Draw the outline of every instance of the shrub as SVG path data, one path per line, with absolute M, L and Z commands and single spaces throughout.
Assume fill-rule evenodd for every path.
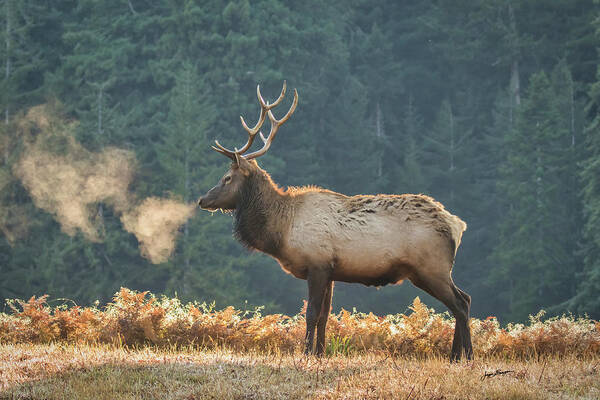
M 152 345 L 161 347 L 174 346 L 196 346 L 202 348 L 226 347 L 246 351 L 251 350 L 271 353 L 292 352 L 302 348 L 305 325 L 304 312 L 292 317 L 279 314 L 262 316 L 259 308 L 253 312 L 243 312 L 232 307 L 215 311 L 214 305 L 191 303 L 183 305 L 179 300 L 163 297 L 159 299 L 148 292 L 137 292 L 122 288 L 104 308 L 71 306 L 49 307 L 46 296 L 32 297 L 27 301 L 17 300 L 9 301 L 10 314 L 0 313 L 0 343 L 17 343 L 80 342 L 111 343 L 126 346 Z M 454 329 L 454 320 L 446 313 L 436 313 L 416 297 L 410 309 L 412 313 L 380 316 L 343 310 L 329 317 L 327 353 L 345 355 L 354 352 L 384 351 L 393 355 L 410 355 L 418 357 L 449 355 Z M 542 321 L 543 311 L 530 318 L 529 324 L 510 324 L 503 329 L 495 317 L 471 320 L 472 337 L 476 356 L 496 355 L 525 358 L 553 355 L 597 356 L 600 352 L 600 323 L 593 320 L 565 315 Z

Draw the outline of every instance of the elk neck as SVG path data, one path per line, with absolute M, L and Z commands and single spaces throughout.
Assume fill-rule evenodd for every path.
M 291 197 L 276 185 L 264 170 L 257 168 L 246 180 L 241 189 L 239 202 L 234 214 L 235 220 L 235 225 L 234 229 L 236 237 L 248 248 L 255 249 L 275 257 L 279 256 L 293 213 L 293 206 Z

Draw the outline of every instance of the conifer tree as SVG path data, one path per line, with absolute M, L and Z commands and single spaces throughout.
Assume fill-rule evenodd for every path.
M 169 193 L 178 197 L 186 204 L 194 204 L 200 193 L 207 190 L 218 181 L 228 163 L 209 147 L 210 139 L 213 135 L 217 114 L 209 87 L 199 75 L 195 66 L 188 61 L 184 61 L 175 76 L 175 85 L 171 92 L 168 117 L 163 126 L 164 131 L 155 147 L 156 157 L 163 171 L 161 186 L 164 194 Z M 224 216 L 213 216 L 205 212 L 201 212 L 183 225 L 176 253 L 168 262 L 171 276 L 167 287 L 169 291 L 176 292 L 185 300 L 200 299 L 208 301 L 217 301 L 219 305 L 239 304 L 244 300 L 243 296 L 252 297 L 245 286 L 243 270 L 232 268 L 233 257 L 228 247 L 233 246 L 230 230 L 230 221 Z M 240 254 L 238 249 L 233 255 Z
M 553 307 L 555 311 L 564 308 L 563 303 L 573 295 L 574 289 L 573 280 L 578 268 L 576 252 L 579 235 L 572 221 L 578 219 L 578 208 L 574 206 L 574 200 L 564 200 L 573 194 L 565 192 L 573 189 L 574 179 L 572 137 L 569 128 L 570 114 L 560 106 L 568 99 L 568 93 L 558 89 L 569 85 L 569 74 L 559 65 L 553 74 L 554 82 L 543 72 L 533 75 L 514 128 L 506 136 L 507 158 L 502 167 L 499 185 L 506 197 L 507 209 L 500 227 L 500 241 L 495 250 L 497 265 L 494 269 L 495 286 L 502 287 L 508 303 L 510 317 L 522 320 L 542 307 Z
M 397 164 L 392 167 L 393 172 L 391 186 L 392 193 L 424 193 L 427 189 L 427 185 L 425 179 L 424 156 L 423 147 L 424 133 L 424 122 L 414 104 L 412 95 L 410 95 L 405 104 L 401 121 L 401 128 L 394 135 L 391 141 L 393 158 L 397 160 Z
M 582 191 L 583 209 L 583 235 L 585 240 L 582 248 L 584 268 L 583 272 L 577 276 L 578 283 L 576 292 L 569 304 L 579 313 L 587 313 L 594 318 L 600 318 L 600 300 L 597 293 L 600 289 L 600 78 L 589 88 L 590 100 L 586 108 L 591 119 L 585 128 L 585 150 L 580 174 L 583 187 Z M 597 76 L 600 76 L 600 68 Z

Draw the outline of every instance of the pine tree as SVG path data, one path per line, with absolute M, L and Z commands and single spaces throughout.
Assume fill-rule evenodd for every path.
M 392 153 L 399 164 L 393 166 L 393 176 L 391 184 L 393 193 L 424 193 L 427 189 L 427 184 L 425 180 L 424 155 L 423 149 L 424 131 L 424 122 L 414 104 L 412 95 L 410 95 L 404 109 L 401 128 L 394 136 L 392 140 Z
M 262 254 L 250 255 L 232 239 L 230 218 L 199 211 L 182 230 L 173 260 L 154 266 L 140 256 L 136 238 L 123 230 L 119 215 L 103 203 L 93 205 L 104 220 L 104 243 L 89 243 L 81 236 L 67 237 L 50 215 L 36 209 L 11 169 L 21 150 L 16 123 L 23 109 L 56 98 L 65 105 L 66 118 L 80 121 L 75 138 L 93 152 L 110 145 L 135 151 L 139 169 L 132 190 L 138 200 L 151 196 L 175 196 L 189 203 L 210 187 L 227 168 L 228 161 L 209 149 L 212 139 L 231 147 L 246 139 L 237 116 L 252 120 L 257 113 L 256 84 L 260 84 L 264 98 L 275 99 L 284 80 L 301 94 L 299 107 L 268 153 L 259 161 L 281 185 L 320 185 L 349 194 L 423 192 L 433 195 L 469 224 L 458 253 L 454 278 L 473 298 L 474 312 L 522 318 L 542 305 L 554 313 L 566 308 L 590 312 L 598 308 L 594 298 L 598 287 L 595 206 L 597 89 L 590 89 L 589 122 L 582 135 L 581 89 L 597 81 L 596 22 L 599 4 L 593 0 L 576 0 L 539 3 L 519 0 L 438 2 L 427 0 L 412 3 L 375 0 L 281 2 L 274 0 L 244 1 L 144 0 L 73 1 L 0 0 L 0 236 L 0 295 L 24 297 L 49 290 L 78 301 L 108 298 L 120 286 L 180 293 L 187 298 L 217 299 L 221 304 L 264 303 L 278 311 L 297 312 L 305 283 L 282 274 L 274 261 Z M 377 293 L 353 286 L 338 285 L 335 305 L 392 312 L 413 293 L 393 288 Z M 192 146 L 181 146 L 186 140 L 186 121 L 197 127 Z M 197 93 L 193 102 L 185 101 L 185 80 Z M 538 76 L 529 83 L 531 74 L 547 70 L 546 83 Z M 512 308 L 500 309 L 513 296 Z M 187 67 L 196 71 L 185 79 Z M 290 95 L 280 107 L 289 107 Z
M 206 190 L 217 182 L 220 176 L 218 166 L 223 159 L 208 146 L 210 136 L 214 138 L 214 127 L 217 114 L 212 102 L 212 97 L 208 87 L 190 61 L 184 61 L 175 77 L 175 85 L 172 90 L 168 116 L 161 139 L 155 147 L 157 159 L 163 171 L 161 187 L 188 204 L 195 202 L 195 198 L 201 190 Z M 167 287 L 187 300 L 200 298 L 209 301 L 217 300 L 220 305 L 239 304 L 244 300 L 235 294 L 242 293 L 246 296 L 251 296 L 245 287 L 243 271 L 232 267 L 233 258 L 227 248 L 231 237 L 228 218 L 210 216 L 207 212 L 201 212 L 183 226 L 176 253 L 168 262 L 172 274 Z
M 598 294 L 600 287 L 600 162 L 600 68 L 597 81 L 589 89 L 590 100 L 586 108 L 591 117 L 585 129 L 585 151 L 580 174 L 583 187 L 582 192 L 584 222 L 583 223 L 583 234 L 584 238 L 583 251 L 584 270 L 578 277 L 578 283 L 576 292 L 569 304 L 579 313 L 587 313 L 593 318 L 600 318 L 600 301 Z
M 4 125 L 8 125 L 12 117 L 25 107 L 30 106 L 41 98 L 40 94 L 44 73 L 55 68 L 52 62 L 58 58 L 49 47 L 59 32 L 58 23 L 60 16 L 53 5 L 27 0 L 20 1 L 10 0 L 1 0 L 0 5 L 0 61 L 2 69 L 0 76 L 0 107 L 2 107 L 2 120 Z
M 465 129 L 461 119 L 454 110 L 449 100 L 444 100 L 442 104 L 431 131 L 424 135 L 427 167 L 430 187 L 429 192 L 442 201 L 451 209 L 456 209 L 458 203 L 464 201 L 459 192 L 463 193 L 467 191 L 467 182 L 469 170 L 466 164 L 471 160 L 468 154 L 469 144 L 472 134 L 471 129 Z
M 572 138 L 569 128 L 571 115 L 560 106 L 571 97 L 561 89 L 569 86 L 569 73 L 560 64 L 553 74 L 553 81 L 543 72 L 533 75 L 529 84 L 528 95 L 523 99 L 522 108 L 518 115 L 515 129 L 506 135 L 507 157 L 501 171 L 500 188 L 505 194 L 508 207 L 500 228 L 501 236 L 495 251 L 496 266 L 493 274 L 495 286 L 506 288 L 504 292 L 509 306 L 509 316 L 521 320 L 543 307 L 549 307 L 555 311 L 564 309 L 563 303 L 574 294 L 573 281 L 578 268 L 576 253 L 578 238 L 577 226 L 571 222 L 578 219 L 578 207 L 573 207 L 576 200 L 573 196 L 574 172 Z

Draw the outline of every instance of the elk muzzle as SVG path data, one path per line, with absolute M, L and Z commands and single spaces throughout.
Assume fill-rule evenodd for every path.
M 214 199 L 215 195 L 211 196 L 212 189 L 198 199 L 198 206 L 203 209 L 204 209 L 213 211 L 219 208 L 214 205 Z
M 199 198 L 198 202 L 198 206 L 203 209 L 210 211 L 214 211 L 218 210 L 229 211 L 235 209 L 236 203 L 236 191 L 227 185 L 227 187 L 221 183 L 211 189 L 204 195 Z

